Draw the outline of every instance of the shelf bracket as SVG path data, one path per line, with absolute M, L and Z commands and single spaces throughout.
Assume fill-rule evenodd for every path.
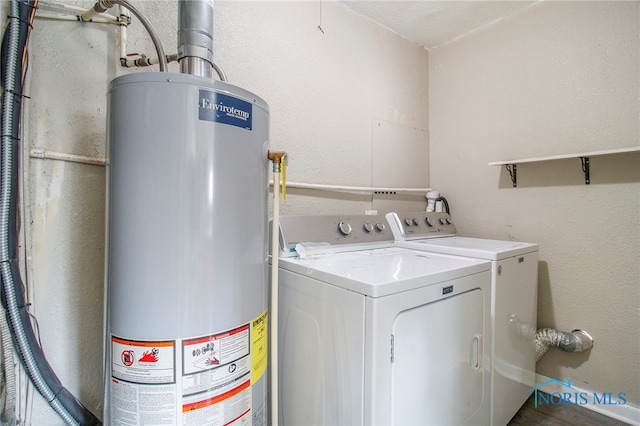
M 505 164 L 505 167 L 507 171 L 508 171 L 512 181 L 513 187 L 517 187 L 517 164 Z
M 590 170 L 589 165 L 590 161 L 589 157 L 580 157 L 580 158 L 582 165 L 582 171 L 584 172 L 585 176 L 585 184 L 590 184 Z

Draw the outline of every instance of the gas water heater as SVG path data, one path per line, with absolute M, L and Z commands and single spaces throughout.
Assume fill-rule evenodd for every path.
M 111 424 L 224 424 L 247 417 L 241 424 L 264 424 L 265 415 L 267 348 L 267 251 L 268 141 L 269 115 L 266 103 L 251 93 L 225 83 L 184 74 L 142 73 L 119 77 L 111 83 L 109 95 L 109 194 L 108 333 L 110 337 L 109 393 Z
M 267 418 L 267 317 L 268 295 L 267 262 L 267 227 L 269 106 L 254 94 L 230 84 L 205 77 L 181 73 L 153 72 L 126 75 L 112 80 L 109 91 L 108 244 L 105 393 L 105 424 L 264 425 Z

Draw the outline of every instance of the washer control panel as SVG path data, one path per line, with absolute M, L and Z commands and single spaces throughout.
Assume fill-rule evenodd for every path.
M 387 220 L 391 227 L 395 239 L 400 240 L 419 239 L 452 236 L 456 234 L 455 224 L 449 214 L 442 212 L 421 212 L 399 213 L 392 212 L 386 215 Z
M 280 241 L 281 255 L 285 256 L 295 249 L 296 244 L 313 243 L 327 243 L 334 246 L 339 245 L 377 243 L 390 243 L 394 241 L 394 237 L 386 217 L 382 215 L 346 215 L 342 216 L 280 216 Z

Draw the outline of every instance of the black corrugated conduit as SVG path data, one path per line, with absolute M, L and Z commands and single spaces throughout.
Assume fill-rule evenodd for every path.
M 6 312 L 15 348 L 30 379 L 38 391 L 66 423 L 72 425 L 95 425 L 100 424 L 99 420 L 88 410 L 68 391 L 64 388 L 48 363 L 35 335 L 25 300 L 24 289 L 17 262 L 17 197 L 19 138 L 19 130 L 22 99 L 22 77 L 28 38 L 38 0 L 11 0 L 9 19 L 2 44 L 2 106 L 0 174 L 0 273 L 2 282 L 1 301 Z

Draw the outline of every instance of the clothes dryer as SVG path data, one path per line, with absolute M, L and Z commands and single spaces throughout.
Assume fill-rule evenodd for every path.
M 279 263 L 279 420 L 284 425 L 476 425 L 489 424 L 490 265 L 488 261 L 418 251 L 394 246 L 392 234 L 385 216 L 284 216 L 280 222 L 280 241 L 283 257 Z
M 491 299 L 491 325 L 492 329 L 491 354 L 491 425 L 500 426 L 506 425 L 528 398 L 535 383 L 535 334 L 537 318 L 537 291 L 538 245 L 529 243 L 461 237 L 456 235 L 456 229 L 451 216 L 446 213 L 426 212 L 411 213 L 389 213 L 387 217 L 398 246 L 434 253 L 441 253 L 490 261 L 492 274 Z

